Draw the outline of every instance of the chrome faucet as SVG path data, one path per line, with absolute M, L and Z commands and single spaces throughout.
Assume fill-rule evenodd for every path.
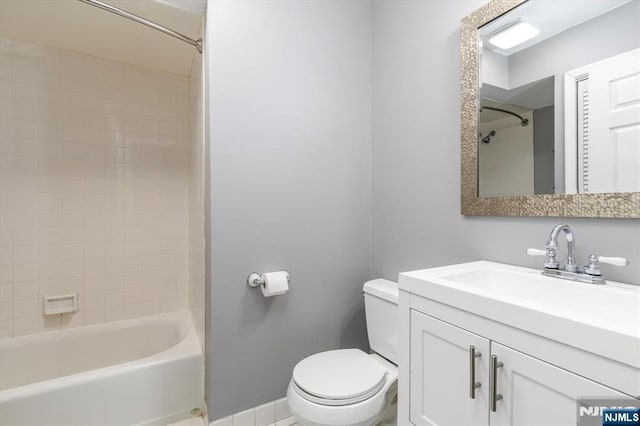
M 534 256 L 547 256 L 542 274 L 548 276 L 576 281 L 595 284 L 604 284 L 606 283 L 602 275 L 602 271 L 599 266 L 599 262 L 612 264 L 618 266 L 625 266 L 629 264 L 628 260 L 620 257 L 609 257 L 597 256 L 593 254 L 589 256 L 589 263 L 583 268 L 578 267 L 575 258 L 575 237 L 570 227 L 566 224 L 561 223 L 555 226 L 552 230 L 546 245 L 546 250 L 532 249 L 527 249 L 527 254 Z M 559 263 L 556 259 L 556 255 L 559 248 L 557 241 L 560 232 L 564 232 L 567 240 L 567 259 L 564 267 L 560 267 Z
M 561 223 L 555 226 L 552 230 L 548 241 L 546 245 L 548 259 L 545 263 L 545 268 L 558 269 L 559 264 L 555 259 L 555 254 L 559 248 L 557 242 L 560 231 L 564 231 L 566 237 L 568 250 L 567 251 L 567 258 L 564 270 L 571 272 L 576 272 L 578 269 L 575 258 L 575 240 L 574 235 L 569 225 Z

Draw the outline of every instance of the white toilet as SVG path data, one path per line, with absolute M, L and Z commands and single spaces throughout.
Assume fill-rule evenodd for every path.
M 364 283 L 363 287 L 368 337 L 373 354 L 368 354 L 358 349 L 345 349 L 323 352 L 305 358 L 294 367 L 293 376 L 288 387 L 287 398 L 290 410 L 296 420 L 304 426 L 369 426 L 381 424 L 395 424 L 397 402 L 398 318 L 398 284 L 381 278 Z

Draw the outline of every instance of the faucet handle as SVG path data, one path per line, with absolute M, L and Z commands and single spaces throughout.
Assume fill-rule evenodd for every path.
M 602 275 L 602 271 L 599 265 L 600 262 L 610 264 L 617 266 L 626 266 L 630 263 L 627 259 L 620 257 L 612 257 L 596 256 L 595 254 L 591 254 L 588 259 L 589 261 L 588 265 L 585 265 L 584 272 L 590 275 Z
M 584 267 L 584 272 L 587 274 L 591 275 L 598 276 L 602 275 L 602 271 L 599 265 L 599 258 L 595 254 L 591 254 L 588 259 L 589 263 Z
M 532 256 L 547 256 L 547 251 L 545 250 L 533 248 L 527 248 L 526 251 L 527 255 Z
M 597 259 L 600 262 L 610 264 L 617 266 L 625 266 L 629 265 L 630 262 L 626 259 L 621 257 L 610 257 L 598 256 Z
M 537 249 L 533 248 L 528 248 L 526 251 L 527 254 L 531 256 L 548 256 L 544 263 L 544 267 L 548 269 L 558 269 L 559 264 L 555 258 L 556 254 L 555 250 L 551 248 L 547 248 L 546 250 Z

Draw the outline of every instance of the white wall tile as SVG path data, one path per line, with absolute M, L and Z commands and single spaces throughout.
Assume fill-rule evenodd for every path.
M 16 318 L 12 320 L 13 326 L 13 336 L 16 337 L 37 333 L 38 329 L 38 320 L 36 316 L 24 318 Z
M 57 245 L 53 244 L 47 245 L 43 244 L 38 246 L 38 263 L 51 263 L 60 262 L 62 259 L 61 249 L 61 245 Z
M 182 265 L 188 272 L 188 302 L 196 330 L 203 350 L 205 343 L 205 289 L 204 282 L 205 260 L 204 231 L 204 155 L 203 89 L 203 64 L 201 55 L 196 55 L 192 69 L 192 75 L 190 80 L 182 79 L 177 81 L 177 91 L 181 94 L 190 93 L 188 122 L 182 122 L 176 119 L 176 143 L 186 140 L 191 142 L 188 160 L 189 164 L 187 181 L 188 189 L 188 198 L 187 202 L 189 207 L 187 220 L 188 234 L 188 255 L 186 259 L 186 265 Z M 183 218 L 180 223 L 185 223 Z
M 13 333 L 13 321 L 11 320 L 6 320 L 4 321 L 0 320 L 0 337 L 1 339 L 8 338 L 12 337 Z
M 188 285 L 192 275 L 199 278 L 193 281 L 203 288 L 202 274 L 189 274 L 190 190 L 201 193 L 200 178 L 193 180 L 189 168 L 190 126 L 201 126 L 201 120 L 189 120 L 188 107 L 179 105 L 189 101 L 189 79 L 110 61 L 1 38 L 0 60 L 2 80 L 0 90 L 0 209 L 0 299 L 4 304 L 1 318 L 2 336 L 9 337 L 185 309 L 191 304 Z M 41 297 L 69 292 L 79 292 L 80 312 L 50 317 L 41 317 Z M 198 291 L 198 311 L 204 311 L 204 291 Z M 187 141 L 186 148 L 176 148 L 179 136 Z M 165 291 L 165 284 L 174 286 L 170 292 Z M 100 75 L 99 81 L 86 77 Z M 204 171 L 200 166 L 195 173 L 199 175 Z
M 24 264 L 33 264 L 38 263 L 38 246 L 15 246 L 14 249 L 13 258 L 13 262 L 15 265 Z
M 0 284 L 0 303 L 5 303 L 9 302 L 10 303 L 13 299 L 13 287 L 15 287 L 11 284 Z
M 54 315 L 52 316 L 40 316 L 38 323 L 38 332 L 48 332 L 53 331 L 60 330 L 61 326 L 61 315 Z
M 58 224 L 53 224 L 59 226 L 43 227 L 39 227 L 37 231 L 38 231 L 38 237 L 37 241 L 40 246 L 39 249 L 43 246 L 60 246 L 62 242 L 62 230 L 60 224 L 62 215 L 58 215 Z M 42 256 L 39 257 L 42 259 Z
M 18 301 L 25 300 L 37 300 L 38 294 L 38 286 L 36 281 L 29 282 L 25 282 L 19 283 L 14 284 L 13 297 L 14 303 Z M 16 317 L 15 310 L 14 312 L 14 318 Z
M 38 314 L 38 308 L 37 299 L 35 298 L 23 300 L 16 300 L 15 295 L 16 289 L 22 286 L 14 286 L 13 319 L 19 319 L 32 317 L 36 317 Z
M 117 306 L 113 307 L 106 307 L 105 310 L 105 321 L 114 321 L 121 320 L 125 318 L 124 314 L 124 310 L 123 306 Z
M 84 325 L 96 324 L 105 322 L 105 308 L 87 309 L 85 307 L 84 316 Z
M 77 311 L 79 312 L 61 314 L 61 329 L 65 329 L 77 327 L 84 325 L 84 311 Z
M 43 297 L 49 295 L 62 294 L 63 292 L 62 280 L 38 280 L 38 296 L 41 301 Z M 63 293 L 69 293 L 77 291 L 77 290 L 73 291 L 66 291 Z M 73 281 L 64 281 L 67 283 L 73 283 Z
M 19 283 L 31 281 L 37 281 L 38 277 L 38 268 L 37 264 L 24 264 L 20 265 L 13 265 L 13 281 L 14 285 Z
M 0 321 L 4 321 L 11 320 L 13 317 L 13 305 L 12 301 L 8 301 L 10 302 L 1 302 L 0 305 Z
M 38 192 L 45 193 L 61 193 L 61 176 L 56 176 L 40 175 L 38 178 Z
M 80 293 L 84 291 L 85 287 L 85 281 L 83 277 L 75 277 L 71 278 L 67 278 L 58 280 L 61 284 L 61 293 L 65 294 L 72 293 L 76 293 L 74 292 Z M 41 294 L 42 297 L 50 294 Z
M 13 247 L 0 247 L 0 265 L 10 265 L 12 268 L 14 263 L 13 260 Z M 6 272 L 10 269 L 5 269 Z

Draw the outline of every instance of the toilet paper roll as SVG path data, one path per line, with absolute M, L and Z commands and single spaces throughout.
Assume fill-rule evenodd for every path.
M 288 273 L 285 271 L 279 271 L 275 272 L 270 272 L 262 274 L 262 279 L 264 280 L 264 284 L 261 288 L 262 292 L 265 297 L 269 297 L 277 295 L 285 294 L 289 290 L 288 279 Z

